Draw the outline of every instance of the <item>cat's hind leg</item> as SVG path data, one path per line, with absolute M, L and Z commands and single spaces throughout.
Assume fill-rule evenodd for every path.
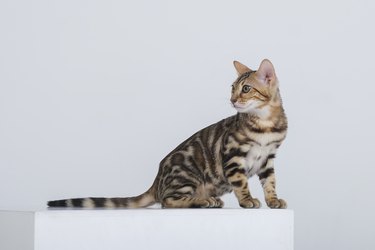
M 221 208 L 225 204 L 218 198 L 214 197 L 209 193 L 204 185 L 205 181 L 205 177 L 200 167 L 197 166 L 196 162 L 182 153 L 176 153 L 175 155 L 171 156 L 170 165 L 165 165 L 163 169 L 163 177 L 159 184 L 159 199 L 163 208 Z

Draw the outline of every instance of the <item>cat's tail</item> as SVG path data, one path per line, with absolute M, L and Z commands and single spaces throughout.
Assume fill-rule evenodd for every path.
M 69 199 L 50 201 L 47 203 L 49 207 L 57 207 L 80 208 L 138 208 L 147 207 L 152 205 L 156 203 L 154 188 L 150 188 L 149 190 L 142 194 L 138 196 L 133 197 L 117 198 L 79 198 Z

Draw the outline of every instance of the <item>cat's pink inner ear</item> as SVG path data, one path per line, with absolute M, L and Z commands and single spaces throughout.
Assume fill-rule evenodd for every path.
M 239 76 L 240 75 L 241 75 L 247 72 L 252 71 L 252 70 L 243 64 L 237 61 L 234 61 L 233 63 L 236 70 Z
M 257 73 L 259 80 L 266 84 L 275 79 L 276 77 L 274 68 L 272 64 L 268 59 L 264 59 L 258 69 Z

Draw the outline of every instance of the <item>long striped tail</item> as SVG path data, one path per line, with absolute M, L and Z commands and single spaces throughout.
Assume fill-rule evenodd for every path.
M 151 189 L 146 192 L 138 196 L 133 197 L 117 198 L 79 198 L 69 199 L 50 201 L 47 203 L 49 207 L 58 207 L 81 208 L 138 208 L 147 207 L 152 205 L 156 203 L 154 192 Z

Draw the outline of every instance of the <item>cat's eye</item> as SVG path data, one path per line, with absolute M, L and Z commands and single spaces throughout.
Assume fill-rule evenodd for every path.
M 250 91 L 251 87 L 248 85 L 244 85 L 242 89 L 243 94 L 244 93 L 248 93 Z

